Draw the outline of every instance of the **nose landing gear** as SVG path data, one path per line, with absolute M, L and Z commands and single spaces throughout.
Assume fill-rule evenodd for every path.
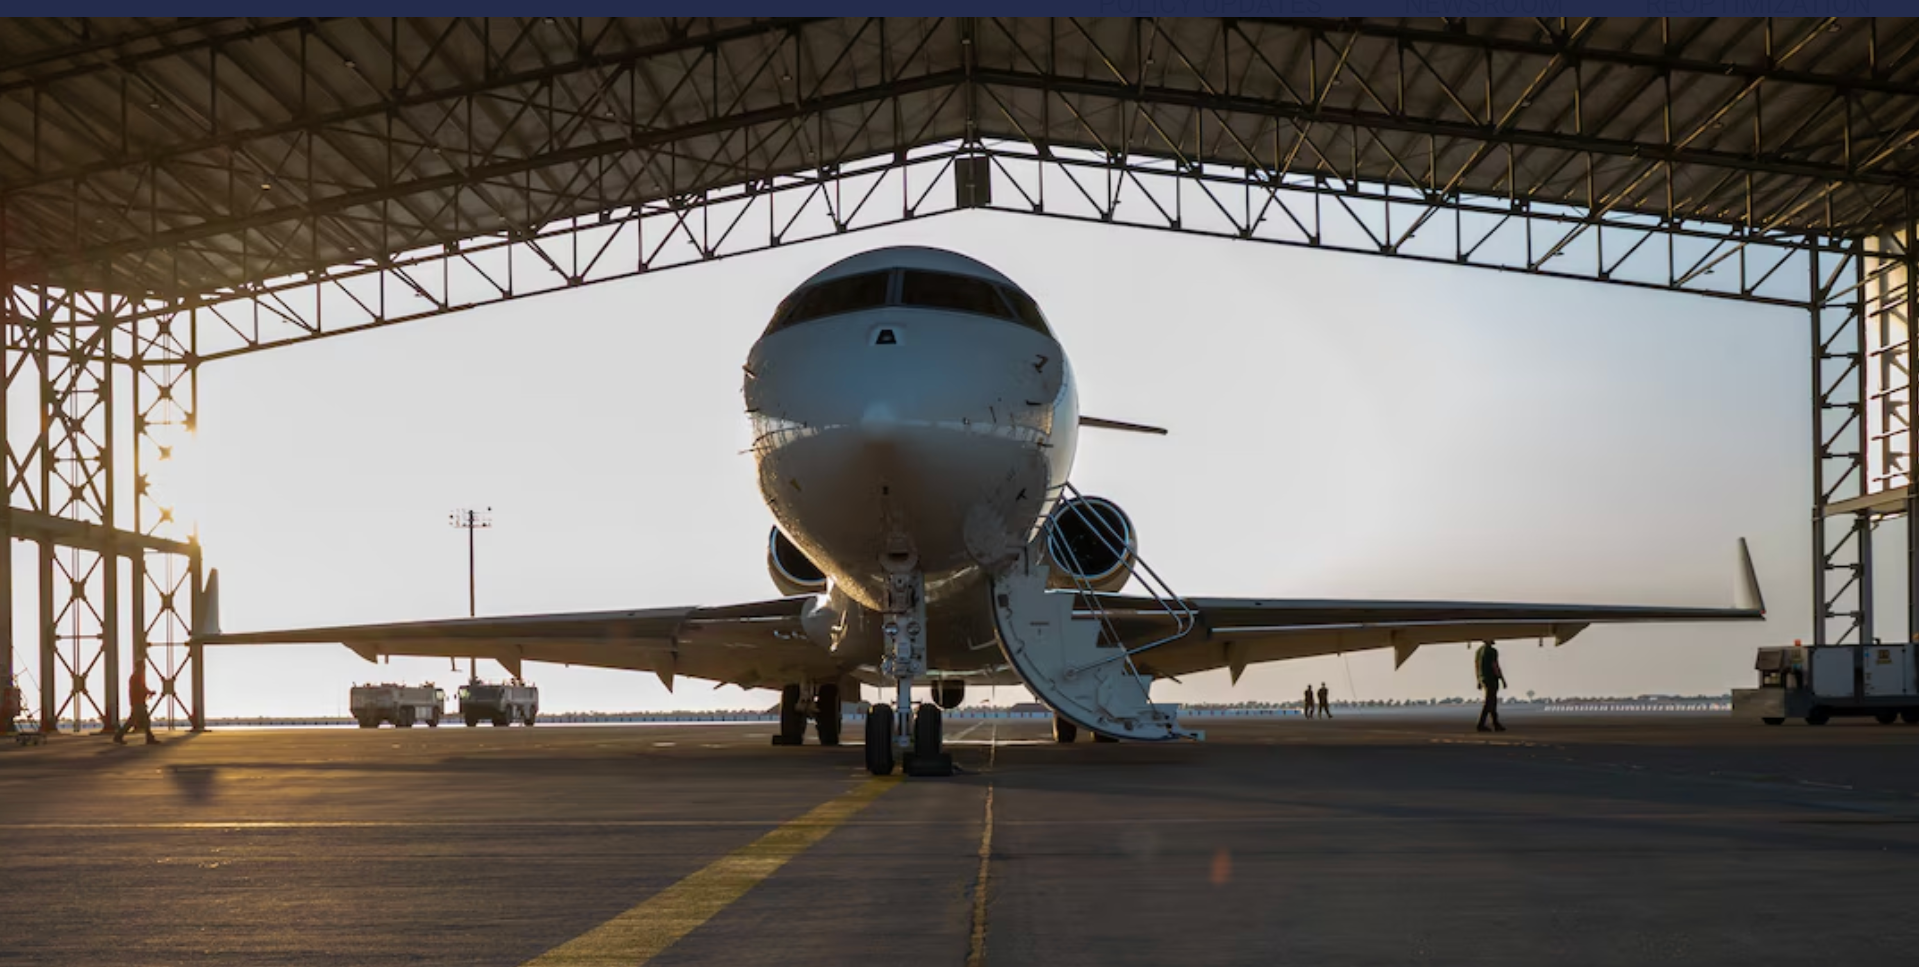
M 893 727 L 893 709 L 888 705 L 876 703 L 871 706 L 866 719 L 865 740 L 865 759 L 867 768 L 873 775 L 890 775 L 894 768 Z
M 953 773 L 952 759 L 941 748 L 941 717 L 937 704 L 927 703 L 914 716 L 910 699 L 913 680 L 927 672 L 923 578 L 910 555 L 886 557 L 887 584 L 883 620 L 884 651 L 881 672 L 896 683 L 895 701 L 890 708 L 876 702 L 869 713 L 866 730 L 866 759 L 869 772 L 881 776 L 892 773 L 896 751 L 906 774 L 916 776 L 945 776 Z

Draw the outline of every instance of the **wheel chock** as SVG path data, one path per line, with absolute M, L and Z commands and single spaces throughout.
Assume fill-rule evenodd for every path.
M 948 777 L 954 775 L 955 770 L 951 754 L 941 752 L 933 755 L 925 755 L 908 752 L 904 756 L 902 766 L 905 775 L 916 777 Z

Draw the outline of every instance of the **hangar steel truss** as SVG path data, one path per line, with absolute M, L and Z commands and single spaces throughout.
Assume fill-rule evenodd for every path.
M 195 421 L 198 367 L 270 348 L 964 209 L 1036 215 L 1642 287 L 1799 309 L 1808 315 L 1815 641 L 1875 637 L 1871 543 L 1880 521 L 1903 516 L 1906 548 L 1917 548 L 1912 475 L 1914 196 L 1919 168 L 1919 21 L 1904 19 L 1272 19 L 30 18 L 0 21 L 0 291 L 5 293 L 6 536 L 36 544 L 41 728 L 63 717 L 116 722 L 122 651 L 158 679 L 162 711 L 203 726 L 202 657 L 189 641 L 202 557 L 169 510 L 164 462 Z M 0 600 L 11 618 L 12 560 L 0 554 Z M 1909 583 L 1904 627 L 1919 628 Z

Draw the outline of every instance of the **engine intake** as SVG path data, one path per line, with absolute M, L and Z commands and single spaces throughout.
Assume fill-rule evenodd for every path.
M 767 560 L 768 571 L 777 589 L 784 595 L 818 594 L 827 590 L 828 581 L 824 572 L 775 526 L 770 533 Z
M 1046 545 L 1047 553 L 1055 572 L 1049 581 L 1050 586 L 1061 588 L 1087 587 L 1100 592 L 1119 591 L 1130 579 L 1138 548 L 1137 539 L 1129 518 L 1115 503 L 1100 497 L 1076 497 L 1062 502 L 1048 520 Z

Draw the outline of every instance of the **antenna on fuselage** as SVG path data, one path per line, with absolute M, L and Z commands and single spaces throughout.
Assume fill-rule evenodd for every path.
M 1078 419 L 1079 426 L 1087 428 L 1103 429 L 1163 436 L 1168 435 L 1168 430 L 1164 428 L 1082 415 Z

